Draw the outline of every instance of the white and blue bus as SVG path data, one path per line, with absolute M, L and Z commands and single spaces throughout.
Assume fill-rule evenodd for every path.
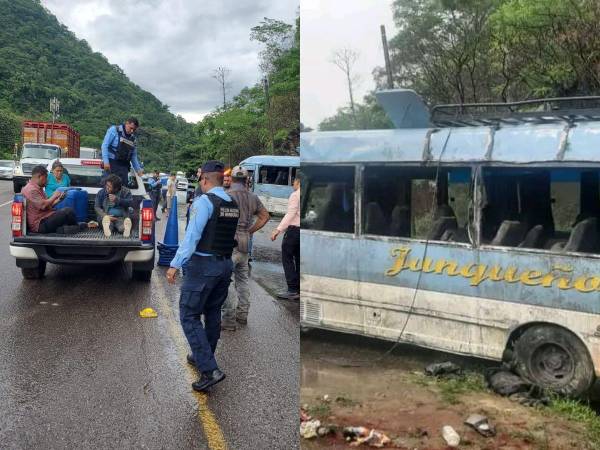
M 258 155 L 247 158 L 239 164 L 248 171 L 251 182 L 251 188 L 258 196 L 265 207 L 270 213 L 280 215 L 285 213 L 287 209 L 287 201 L 293 190 L 292 185 L 297 169 L 300 165 L 300 158 L 296 156 L 283 156 Z
M 420 101 L 412 91 L 386 91 L 382 103 L 398 128 L 386 130 L 305 133 L 301 135 L 302 191 L 301 326 L 313 327 L 409 343 L 448 352 L 510 362 L 520 375 L 541 386 L 575 397 L 586 393 L 600 373 L 600 109 L 496 114 L 492 118 L 474 113 L 465 118 L 442 108 L 430 119 L 414 119 L 409 128 L 402 128 L 404 104 L 414 112 Z M 427 116 L 421 103 L 421 117 Z

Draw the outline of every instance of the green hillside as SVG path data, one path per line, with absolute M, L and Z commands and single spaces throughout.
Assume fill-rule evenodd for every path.
M 176 119 L 158 99 L 130 81 L 118 66 L 112 64 L 101 54 L 93 51 L 85 41 L 78 39 L 36 0 L 0 0 L 0 114 L 4 126 L 0 126 L 0 146 L 4 151 L 12 147 L 15 133 L 9 131 L 23 118 L 38 120 L 49 120 L 48 100 L 55 95 L 61 102 L 61 120 L 70 124 L 82 134 L 82 145 L 98 147 L 108 125 L 119 122 L 126 116 L 132 114 L 138 116 L 144 126 L 150 133 L 171 132 L 175 130 Z
M 295 26 L 268 19 L 249 31 L 249 37 L 265 46 L 261 58 L 271 85 L 270 102 L 266 101 L 265 93 L 260 84 L 246 88 L 224 107 L 220 107 L 195 126 L 175 116 L 155 97 L 132 82 L 118 66 L 112 64 L 101 54 L 92 50 L 85 40 L 80 40 L 36 0 L 0 0 L 0 157 L 8 157 L 20 135 L 20 124 L 23 119 L 50 120 L 49 99 L 55 96 L 61 101 L 60 121 L 69 123 L 80 133 L 82 146 L 99 147 L 107 127 L 133 114 L 141 120 L 139 151 L 147 169 L 158 168 L 165 170 L 182 168 L 193 174 L 197 165 L 208 158 L 219 158 L 234 163 L 247 156 L 260 153 L 293 153 L 298 143 L 299 113 L 299 21 Z

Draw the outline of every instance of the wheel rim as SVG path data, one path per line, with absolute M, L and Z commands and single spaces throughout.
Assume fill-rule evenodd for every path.
M 569 383 L 574 374 L 574 361 L 569 351 L 562 346 L 556 343 L 545 343 L 536 348 L 532 354 L 530 368 L 535 381 L 543 385 L 564 385 Z

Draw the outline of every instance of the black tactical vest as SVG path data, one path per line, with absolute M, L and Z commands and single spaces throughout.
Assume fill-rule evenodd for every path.
M 135 140 L 135 136 L 131 135 L 128 138 L 125 133 L 123 124 L 118 126 L 116 126 L 116 130 L 118 134 L 118 146 L 119 147 L 115 148 L 111 145 L 108 149 L 115 155 L 115 159 L 121 162 L 128 163 L 131 161 L 132 154 L 136 144 Z
M 207 196 L 213 206 L 213 212 L 205 227 L 200 240 L 197 245 L 196 250 L 198 252 L 228 257 L 230 257 L 236 244 L 234 237 L 236 232 L 238 220 L 240 215 L 239 208 L 235 201 L 225 201 L 218 196 L 212 193 L 208 193 Z

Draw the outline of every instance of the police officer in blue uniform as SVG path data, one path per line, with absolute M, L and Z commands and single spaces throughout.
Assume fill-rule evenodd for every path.
M 131 164 L 136 172 L 141 176 L 143 171 L 137 156 L 135 132 L 139 126 L 139 122 L 135 117 L 131 117 L 122 124 L 117 126 L 111 126 L 107 131 L 101 147 L 103 164 L 106 176 L 111 173 L 120 177 L 123 185 L 128 187 L 129 183 L 129 168 Z
M 195 391 L 204 391 L 225 378 L 225 374 L 220 370 L 214 356 L 221 330 L 221 308 L 227 297 L 233 267 L 231 256 L 236 243 L 234 238 L 239 217 L 239 208 L 235 202 L 223 189 L 224 164 L 218 161 L 209 161 L 202 166 L 202 175 L 198 185 L 204 194 L 195 198 L 191 208 L 189 224 L 184 238 L 166 274 L 169 283 L 174 284 L 177 272 L 185 264 L 185 270 L 180 297 L 180 321 L 192 352 L 187 358 L 189 363 L 195 365 L 201 374 L 200 379 L 191 385 Z M 200 316 L 204 315 L 204 326 Z

